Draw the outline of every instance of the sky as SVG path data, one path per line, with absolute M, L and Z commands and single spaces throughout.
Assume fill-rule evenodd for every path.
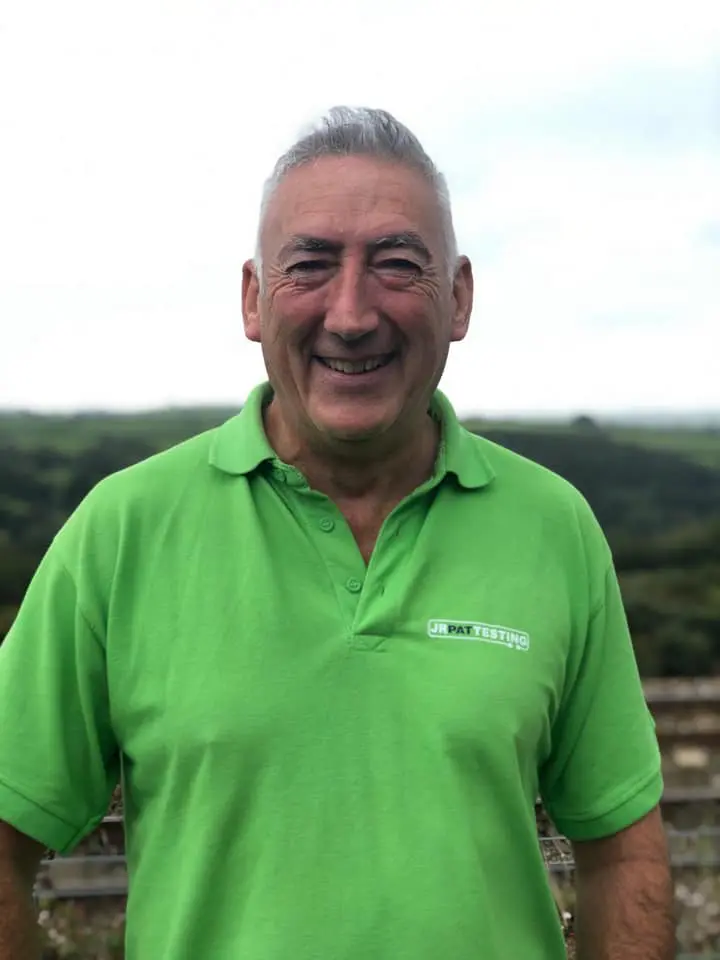
M 122 5 L 72 0 L 25 0 L 0 6 L 0 407 L 43 411 L 128 410 L 194 405 L 239 405 L 265 374 L 259 347 L 243 338 L 240 303 L 241 265 L 253 253 L 261 187 L 275 160 L 308 121 L 336 103 L 384 107 L 411 127 L 448 179 L 460 249 L 473 261 L 476 292 L 470 335 L 453 347 L 441 386 L 462 415 L 545 414 L 720 410 L 720 4 L 717 0 L 529 1 L 323 0 L 127 0 Z

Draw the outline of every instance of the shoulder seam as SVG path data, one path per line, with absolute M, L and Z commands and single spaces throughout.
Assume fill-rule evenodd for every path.
M 105 656 L 106 652 L 106 648 L 98 634 L 97 630 L 84 610 L 80 602 L 79 595 L 79 590 L 77 581 L 61 552 L 60 548 L 56 543 L 57 557 L 59 562 L 63 570 L 71 580 L 75 588 L 77 600 L 76 601 L 76 606 L 79 613 L 101 651 Z
M 593 621 L 596 617 L 603 609 L 606 603 L 605 594 L 603 595 L 589 614 L 589 620 Z M 612 572 L 612 560 L 606 566 L 603 577 L 603 583 L 606 583 L 608 578 Z

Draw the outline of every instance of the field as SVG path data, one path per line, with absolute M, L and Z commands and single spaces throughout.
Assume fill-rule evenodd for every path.
M 54 448 L 68 454 L 76 453 L 112 438 L 118 441 L 128 440 L 146 443 L 156 449 L 162 449 L 218 425 L 239 411 L 226 408 L 198 408 L 189 410 L 173 409 L 141 414 L 114 414 L 92 413 L 73 415 L 47 415 L 27 413 L 0 413 L 0 450 L 5 447 L 28 451 L 44 448 Z
M 109 436 L 146 442 L 154 447 L 163 448 L 218 425 L 239 411 L 230 407 L 185 408 L 178 408 L 135 414 L 86 413 L 74 415 L 52 415 L 0 412 L 0 449 L 7 447 L 23 450 L 60 445 L 68 453 L 87 448 Z M 495 433 L 537 433 L 571 437 L 601 431 L 614 442 L 674 453 L 713 469 L 720 469 L 720 428 L 675 428 L 589 423 L 581 419 L 570 422 L 516 421 L 468 419 L 465 423 L 468 428 L 492 438 Z
M 609 435 L 618 442 L 634 444 L 652 449 L 666 450 L 678 453 L 705 466 L 715 469 L 720 469 L 720 431 L 700 430 L 681 430 L 669 431 L 661 429 L 616 428 L 609 429 Z

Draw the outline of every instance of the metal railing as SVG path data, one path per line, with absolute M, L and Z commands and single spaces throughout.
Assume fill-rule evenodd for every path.
M 128 892 L 125 854 L 120 853 L 105 853 L 43 859 L 41 871 L 35 889 L 35 900 L 61 900 L 109 897 L 125 897 Z M 668 826 L 667 833 L 672 866 L 676 870 L 701 871 L 720 871 L 720 827 L 701 827 L 689 830 L 679 830 Z M 571 875 L 575 868 L 571 844 L 565 837 L 556 835 L 538 838 L 548 872 L 557 875 Z M 69 875 L 66 882 L 53 883 L 52 873 L 60 874 L 64 872 Z M 98 868 L 97 875 L 91 880 L 81 875 Z

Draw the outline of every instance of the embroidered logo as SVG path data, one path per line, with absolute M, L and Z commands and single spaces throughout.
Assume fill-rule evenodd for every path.
M 528 651 L 530 643 L 530 637 L 528 633 L 503 626 L 479 622 L 433 619 L 428 621 L 427 632 L 429 637 L 434 638 L 438 637 L 464 639 L 501 645 L 512 649 Z

